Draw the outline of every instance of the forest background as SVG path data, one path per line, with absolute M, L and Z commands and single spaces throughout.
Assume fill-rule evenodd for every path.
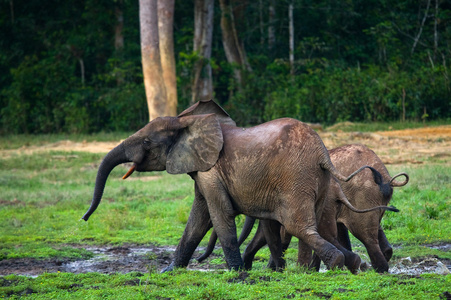
M 203 97 L 196 92 L 199 76 L 205 76 L 205 69 L 198 69 L 199 64 L 211 66 L 212 95 L 233 117 L 239 125 L 248 126 L 279 117 L 292 117 L 308 122 L 318 122 L 329 125 L 341 121 L 451 120 L 451 2 L 442 0 L 382 0 L 308 1 L 302 0 L 282 1 L 268 0 L 248 1 L 226 0 L 214 1 L 175 1 L 173 28 L 177 86 L 178 112 Z M 135 131 L 149 120 L 143 78 L 140 41 L 139 1 L 76 0 L 2 0 L 0 6 L 0 133 L 89 133 L 103 131 Z M 201 2 L 212 2 L 212 25 L 202 25 L 211 30 L 211 56 L 206 58 L 195 44 L 195 20 L 201 11 Z M 242 61 L 231 62 L 226 45 L 227 31 L 231 28 Z M 227 21 L 232 22 L 233 27 L 227 27 Z

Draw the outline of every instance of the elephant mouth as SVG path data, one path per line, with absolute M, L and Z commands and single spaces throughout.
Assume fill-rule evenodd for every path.
M 133 164 L 131 168 L 128 171 L 122 178 L 124 180 L 128 178 L 136 169 L 136 164 Z

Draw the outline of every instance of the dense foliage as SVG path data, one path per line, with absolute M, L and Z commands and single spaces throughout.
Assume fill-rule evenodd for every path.
M 292 71 L 289 62 L 288 1 L 275 1 L 275 18 L 269 23 L 268 0 L 254 1 L 231 1 L 237 9 L 244 10 L 243 18 L 235 20 L 245 47 L 252 71 L 246 74 L 245 85 L 239 88 L 231 75 L 234 67 L 227 63 L 221 41 L 219 4 L 215 3 L 215 21 L 212 60 L 215 97 L 241 125 L 250 125 L 274 118 L 288 116 L 311 122 L 333 123 L 339 121 L 380 121 L 408 119 L 451 119 L 451 85 L 450 81 L 451 51 L 451 3 L 443 0 L 381 0 L 317 1 L 293 0 L 294 14 L 295 63 Z M 9 132 L 22 133 L 89 132 L 119 130 L 134 130 L 141 127 L 148 119 L 141 69 L 139 30 L 138 1 L 123 0 L 109 1 L 11 0 L 0 2 L 0 85 L 1 133 Z M 191 97 L 192 68 L 197 56 L 193 51 L 194 1 L 176 1 L 174 28 L 175 52 L 177 63 L 179 110 L 187 107 Z M 125 42 L 123 47 L 115 47 L 115 31 L 118 21 L 118 12 L 122 12 L 124 21 L 122 33 Z M 268 29 L 271 25 L 275 29 L 276 38 L 272 48 L 268 43 Z

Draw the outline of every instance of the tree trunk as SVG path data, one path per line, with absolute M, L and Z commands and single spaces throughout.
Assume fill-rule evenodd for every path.
M 116 53 L 120 59 L 122 57 L 121 53 L 122 54 L 124 46 L 124 36 L 123 31 L 124 23 L 123 8 L 122 10 L 123 4 L 123 0 L 119 0 L 119 1 L 115 3 L 115 9 L 116 23 L 114 28 L 115 36 L 114 45 Z M 119 86 L 123 84 L 124 80 L 123 75 L 121 72 L 117 72 L 115 76 L 116 76 L 116 85 Z
M 160 55 L 164 84 L 166 88 L 166 97 L 167 95 L 165 114 L 167 116 L 176 116 L 177 112 L 177 97 L 176 74 L 176 67 L 174 53 L 173 28 L 174 8 L 174 0 L 158 0 L 158 26 Z
M 270 0 L 269 9 L 269 16 L 268 35 L 268 48 L 271 54 L 275 43 L 275 30 L 274 26 L 275 20 L 275 2 L 274 0 Z
M 166 111 L 166 101 L 167 97 L 166 93 L 160 56 L 158 25 L 157 0 L 139 0 L 140 31 L 141 37 L 141 45 L 142 63 L 145 89 L 149 113 L 149 119 L 152 120 L 157 117 L 165 115 Z
M 234 75 L 240 89 L 243 84 L 243 78 L 242 73 L 243 69 L 251 71 L 250 65 L 248 63 L 246 55 L 243 44 L 240 38 L 238 37 L 235 24 L 235 19 L 232 7 L 230 0 L 220 0 L 221 14 L 221 19 L 222 39 L 225 52 L 227 60 L 230 64 L 237 66 L 234 70 Z
M 293 11 L 293 5 L 291 2 L 289 5 L 289 54 L 290 68 L 290 72 L 292 76 L 294 73 L 294 30 Z
M 263 5 L 262 0 L 259 0 L 259 20 L 260 38 L 260 43 L 263 47 L 264 43 L 264 31 L 263 14 Z
M 429 9 L 431 0 L 428 0 L 427 5 L 424 16 L 420 25 L 419 31 L 417 35 L 414 40 L 414 43 L 411 50 L 411 54 L 413 54 L 416 47 L 420 39 L 423 29 L 426 19 L 428 16 Z
M 13 0 L 8 1 L 10 2 L 10 10 L 11 20 L 11 24 L 14 24 L 15 20 L 14 13 L 14 5 Z
M 122 7 L 122 0 L 117 3 L 116 2 L 115 12 L 116 20 L 117 22 L 115 26 L 115 41 L 114 46 L 115 44 L 115 50 L 118 51 L 122 50 L 124 47 L 124 38 L 123 31 L 124 23 L 124 19 Z
M 435 3 L 434 23 L 434 59 L 435 61 L 438 49 L 438 33 L 437 29 L 438 21 L 438 14 L 439 8 L 438 4 L 439 0 L 436 0 Z
M 194 67 L 192 87 L 192 98 L 191 102 L 193 103 L 200 100 L 213 99 L 212 71 L 210 62 L 212 46 L 213 26 L 214 0 L 195 0 L 195 13 L 194 44 L 193 50 L 197 53 L 198 59 L 195 64 Z

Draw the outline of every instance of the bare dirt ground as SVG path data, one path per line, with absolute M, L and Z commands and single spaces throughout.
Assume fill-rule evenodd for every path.
M 440 160 L 441 163 L 451 163 L 451 124 L 446 126 L 428 127 L 414 129 L 383 131 L 371 133 L 359 132 L 339 132 L 320 131 L 318 132 L 328 149 L 334 148 L 345 144 L 358 143 L 364 144 L 373 150 L 382 159 L 385 164 L 401 164 L 405 163 L 418 164 L 422 163 L 426 160 Z M 0 150 L 0 156 L 7 157 L 13 153 L 30 154 L 37 151 L 82 151 L 96 153 L 107 153 L 122 141 L 112 142 L 75 142 L 67 140 L 57 142 L 41 146 L 30 146 L 12 150 Z
M 337 147 L 345 144 L 358 143 L 366 145 L 376 153 L 382 160 L 386 164 L 420 164 L 426 161 L 439 161 L 442 163 L 451 163 L 451 125 L 446 126 L 430 127 L 414 129 L 386 131 L 382 131 L 373 133 L 351 132 L 321 132 L 319 133 L 325 144 L 328 149 Z
M 23 259 L 8 259 L 0 261 L 0 275 L 15 274 L 31 276 L 36 276 L 45 272 L 71 272 L 75 273 L 94 272 L 109 273 L 120 272 L 124 273 L 133 271 L 144 272 L 159 270 L 168 265 L 172 259 L 172 254 L 175 249 L 170 247 L 163 247 L 135 245 L 125 245 L 118 247 L 92 247 L 84 245 L 71 245 L 75 247 L 84 247 L 91 251 L 95 254 L 94 258 L 75 261 L 64 259 L 51 259 L 41 260 L 29 258 Z M 364 144 L 375 151 L 385 164 L 419 164 L 430 163 L 451 164 L 451 125 L 437 127 L 367 133 L 357 132 L 334 132 L 320 131 L 319 133 L 327 148 L 331 149 L 345 144 L 358 143 Z M 70 141 L 62 141 L 38 147 L 33 146 L 12 150 L 0 150 L 0 156 L 6 157 L 14 153 L 29 154 L 38 151 L 82 151 L 98 153 L 105 153 L 112 149 L 120 142 L 87 142 L 78 143 Z M 441 261 L 431 258 L 421 261 L 414 261 L 407 258 L 397 262 L 391 262 L 390 274 L 407 274 L 415 276 L 427 272 L 448 274 L 451 267 L 451 261 Z M 214 259 L 219 257 L 213 253 L 210 259 L 200 265 L 193 259 L 188 269 L 205 270 L 214 270 L 227 268 L 224 264 L 217 264 Z M 451 244 L 441 244 L 439 245 L 424 245 L 430 247 L 436 247 L 443 251 L 451 251 Z M 196 252 L 194 257 L 198 256 L 200 252 Z

